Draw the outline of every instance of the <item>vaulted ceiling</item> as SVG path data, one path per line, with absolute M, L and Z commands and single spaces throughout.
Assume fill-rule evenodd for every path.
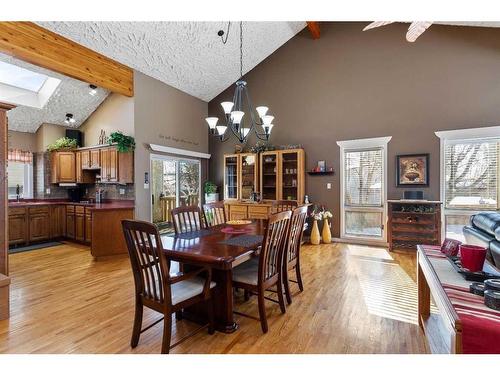
M 205 101 L 211 100 L 239 78 L 239 51 L 240 31 L 238 22 L 231 22 L 227 43 L 223 44 L 217 33 L 221 28 L 227 31 L 228 22 L 37 22 L 42 26 L 139 71 Z M 243 22 L 243 73 L 248 72 L 305 27 L 306 22 Z

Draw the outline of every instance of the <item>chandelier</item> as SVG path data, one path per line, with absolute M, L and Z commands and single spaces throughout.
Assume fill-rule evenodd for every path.
M 227 141 L 233 133 L 240 143 L 246 143 L 249 135 L 253 130 L 258 139 L 268 141 L 273 127 L 272 122 L 275 116 L 267 115 L 268 107 L 264 106 L 259 106 L 254 109 L 246 82 L 242 80 L 243 72 L 243 22 L 240 22 L 240 79 L 236 82 L 236 86 L 232 102 L 222 102 L 221 105 L 225 115 L 224 122 L 218 125 L 219 117 L 210 117 L 206 118 L 209 128 L 211 134 L 219 138 L 223 142 Z M 230 23 L 229 21 L 226 38 L 223 37 L 224 31 L 220 30 L 218 33 L 222 40 L 223 44 L 225 44 L 229 35 Z M 243 111 L 246 107 L 247 112 Z

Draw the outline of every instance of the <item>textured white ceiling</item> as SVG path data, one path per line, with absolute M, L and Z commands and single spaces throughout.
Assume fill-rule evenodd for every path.
M 61 82 L 44 107 L 40 109 L 24 106 L 20 106 L 15 108 L 9 112 L 9 130 L 35 133 L 39 126 L 45 123 L 67 126 L 64 122 L 66 113 L 72 113 L 76 122 L 70 126 L 77 128 L 94 112 L 109 94 L 105 89 L 98 88 L 98 93 L 94 96 L 89 95 L 89 84 L 19 60 L 4 54 L 0 54 L 0 61 L 6 62 L 12 64 L 62 80 Z
M 227 22 L 37 22 L 42 26 L 118 61 L 143 73 L 208 102 L 239 78 L 239 22 L 232 22 L 227 43 L 224 45 L 217 33 L 220 29 L 227 30 Z M 243 73 L 248 72 L 306 26 L 305 22 L 243 22 Z

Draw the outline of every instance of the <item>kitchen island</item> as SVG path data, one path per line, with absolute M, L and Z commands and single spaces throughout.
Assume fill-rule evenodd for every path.
M 92 255 L 96 259 L 107 256 L 127 253 L 126 246 L 122 233 L 121 224 L 122 219 L 133 219 L 135 206 L 133 200 L 118 200 L 95 203 L 70 202 L 62 200 L 23 200 L 9 202 L 9 246 L 15 246 L 60 239 L 66 239 L 88 244 Z

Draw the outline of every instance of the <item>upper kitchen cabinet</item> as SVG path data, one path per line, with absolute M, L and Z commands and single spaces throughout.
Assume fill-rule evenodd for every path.
M 75 152 L 71 151 L 55 151 L 51 153 L 51 183 L 76 183 L 76 156 Z
M 133 165 L 134 161 L 133 152 L 118 152 L 117 148 L 113 146 L 100 149 L 101 182 L 110 183 L 120 183 L 122 184 L 133 183 Z

